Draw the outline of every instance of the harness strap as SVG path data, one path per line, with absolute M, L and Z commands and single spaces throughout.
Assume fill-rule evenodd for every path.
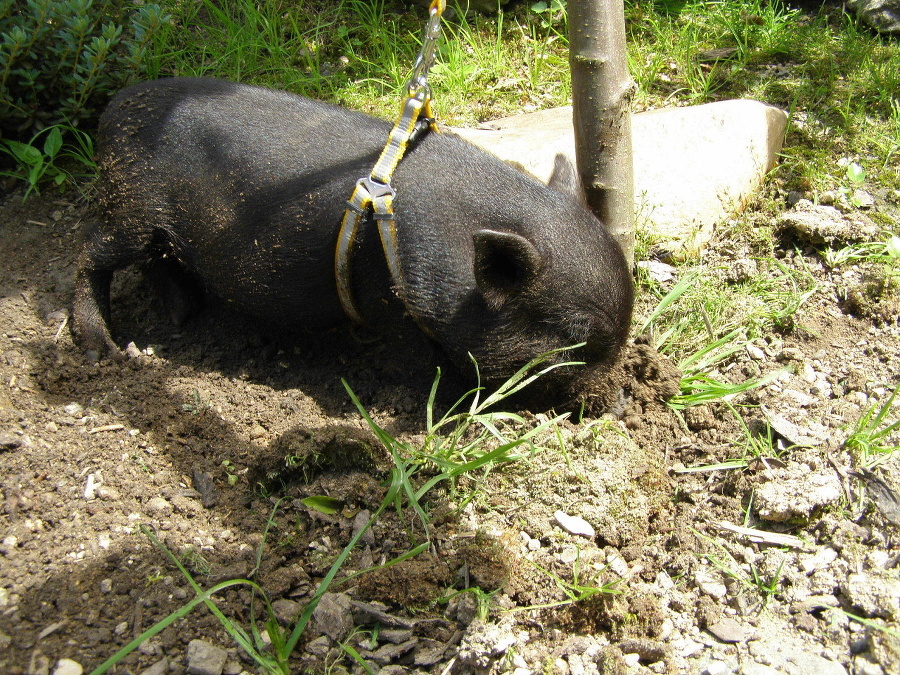
M 393 210 L 395 192 L 389 183 L 394 171 L 406 152 L 408 145 L 429 130 L 437 132 L 431 105 L 431 90 L 427 83 L 427 73 L 434 59 L 434 51 L 440 28 L 439 22 L 447 0 L 432 0 L 429 19 L 422 47 L 415 64 L 412 76 L 407 85 L 407 96 L 399 117 L 389 135 L 387 143 L 370 174 L 357 182 L 344 213 L 335 250 L 335 273 L 338 296 L 345 314 L 355 323 L 364 323 L 352 295 L 351 284 L 351 253 L 361 223 L 371 211 L 378 227 L 379 235 L 394 287 L 403 299 L 403 282 L 398 251 L 397 228 Z

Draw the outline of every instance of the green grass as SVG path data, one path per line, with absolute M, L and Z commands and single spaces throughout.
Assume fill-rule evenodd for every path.
M 856 456 L 858 464 L 870 468 L 891 458 L 900 447 L 900 420 L 893 421 L 888 417 L 893 414 L 893 403 L 900 386 L 894 388 L 890 395 L 881 403 L 874 403 L 864 411 L 850 430 L 843 446 Z

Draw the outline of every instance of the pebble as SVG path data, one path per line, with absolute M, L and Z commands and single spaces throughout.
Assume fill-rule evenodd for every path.
M 647 261 L 639 261 L 637 264 L 638 267 L 646 271 L 650 279 L 658 283 L 665 283 L 674 280 L 677 275 L 677 271 L 674 267 L 662 262 L 653 260 Z
M 571 516 L 560 510 L 554 511 L 554 518 L 559 525 L 569 533 L 589 538 L 593 538 L 596 534 L 594 528 L 585 520 L 578 516 Z
M 807 519 L 814 509 L 838 502 L 843 495 L 840 483 L 834 472 L 801 475 L 796 477 L 784 477 L 764 483 L 756 490 L 758 514 L 762 519 L 777 522 L 783 522 L 795 519 Z
M 808 575 L 819 569 L 826 567 L 836 560 L 838 556 L 837 551 L 830 547 L 824 547 L 811 556 L 804 556 L 800 561 L 801 567 Z
M 711 625 L 707 626 L 707 630 L 718 639 L 726 643 L 736 643 L 744 641 L 747 635 L 746 629 L 735 620 L 729 617 L 725 617 Z
M 789 360 L 798 361 L 802 361 L 804 357 L 803 352 L 799 348 L 791 347 L 784 347 L 779 355 L 779 360 L 787 361 Z
M 326 656 L 331 646 L 331 639 L 323 635 L 307 643 L 305 650 L 308 653 L 314 656 L 322 657 Z
M 624 662 L 627 667 L 632 668 L 636 667 L 640 662 L 640 654 L 634 653 L 627 653 L 629 654 L 624 654 L 623 659 Z
M 186 655 L 187 665 L 187 670 L 190 675 L 221 675 L 227 658 L 226 650 L 199 639 L 194 639 L 189 642 Z
M 141 672 L 140 675 L 166 675 L 169 671 L 169 658 L 164 657 Z
M 84 412 L 84 407 L 76 402 L 73 402 L 68 404 L 63 407 L 63 411 L 64 413 L 73 417 L 76 417 L 80 415 Z
M 336 642 L 343 640 L 353 627 L 354 623 L 352 612 L 353 606 L 350 599 L 346 594 L 330 593 L 325 593 L 321 598 L 312 615 L 311 624 L 317 634 L 324 634 Z
M 701 671 L 702 675 L 721 675 L 727 671 L 727 666 L 724 662 L 720 661 L 712 661 Z
M 63 658 L 58 661 L 56 666 L 53 671 L 53 675 L 82 675 L 83 671 L 83 667 L 77 662 L 67 658 Z
M 369 522 L 371 518 L 371 512 L 367 509 L 363 509 L 357 513 L 353 520 L 353 536 L 355 537 Z M 360 541 L 364 545 L 373 546 L 377 543 L 373 527 L 369 527 L 362 536 Z
M 727 593 L 727 587 L 721 580 L 705 570 L 700 570 L 695 575 L 695 581 L 702 592 L 715 598 L 723 598 Z
M 841 589 L 853 606 L 862 610 L 867 617 L 875 617 L 893 620 L 900 618 L 900 579 L 868 573 L 860 572 L 848 576 L 845 582 L 841 584 Z
M 281 598 L 272 602 L 272 609 L 278 622 L 284 626 L 289 626 L 294 623 L 301 609 L 301 603 L 285 598 Z
M 751 358 L 758 361 L 766 360 L 766 355 L 764 351 L 760 348 L 750 343 L 747 343 L 746 350 Z
M 862 657 L 856 657 L 853 662 L 855 675 L 884 675 L 884 671 L 881 666 Z
M 0 432 L 0 449 L 7 450 L 12 450 L 21 446 L 22 442 L 21 437 L 13 433 L 7 432 Z

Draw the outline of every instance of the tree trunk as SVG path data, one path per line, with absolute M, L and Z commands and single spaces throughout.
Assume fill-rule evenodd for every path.
M 568 12 L 573 108 L 577 165 L 589 206 L 619 242 L 630 267 L 634 265 L 634 192 L 630 108 L 635 86 L 628 70 L 625 37 L 623 0 L 568 0 Z

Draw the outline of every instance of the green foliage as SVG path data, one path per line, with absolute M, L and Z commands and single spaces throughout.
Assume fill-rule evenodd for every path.
M 131 81 L 145 75 L 149 53 L 154 37 L 168 17 L 157 4 L 135 5 L 125 0 L 0 0 L 0 134 L 9 137 L 28 135 L 47 126 L 64 122 L 76 126 L 95 117 L 110 96 Z
M 848 450 L 857 455 L 860 464 L 867 467 L 871 467 L 887 459 L 895 452 L 899 450 L 897 434 L 900 429 L 900 421 L 890 421 L 888 417 L 892 412 L 894 400 L 900 387 L 895 387 L 891 394 L 880 406 L 876 403 L 869 407 L 856 422 L 844 442 L 844 447 Z
M 89 134 L 67 125 L 54 125 L 44 129 L 36 134 L 26 143 L 11 140 L 5 141 L 0 140 L 0 151 L 10 156 L 15 164 L 15 169 L 0 172 L 0 175 L 20 179 L 28 185 L 23 196 L 23 201 L 33 192 L 40 193 L 40 184 L 48 182 L 62 189 L 70 183 L 77 183 L 94 175 L 96 167 L 93 157 L 93 139 Z M 64 140 L 65 136 L 71 140 Z

